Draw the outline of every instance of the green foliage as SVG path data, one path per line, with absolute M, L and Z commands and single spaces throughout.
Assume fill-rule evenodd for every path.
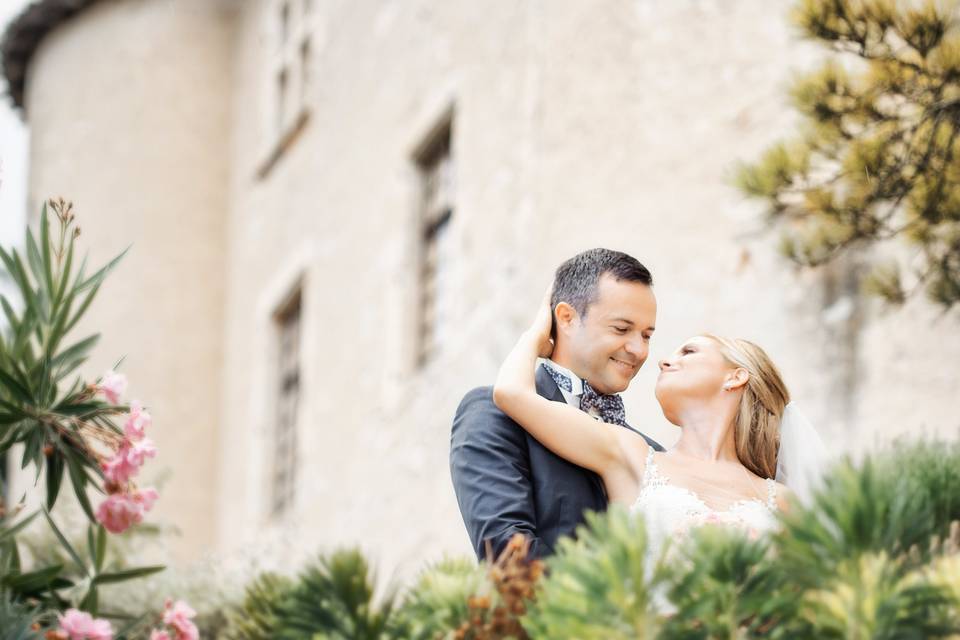
M 100 338 L 97 333 L 67 344 L 67 337 L 89 308 L 106 277 L 122 257 L 123 253 L 90 275 L 84 259 L 78 268 L 74 261 L 76 241 L 80 234 L 70 204 L 60 200 L 45 202 L 39 220 L 38 237 L 28 228 L 26 235 L 26 255 L 0 248 L 1 267 L 16 286 L 19 299 L 0 298 L 6 324 L 0 332 L 0 460 L 16 444 L 24 445 L 20 468 L 34 467 L 36 482 L 43 476 L 46 492 L 42 511 L 18 519 L 18 509 L 9 510 L 0 499 L 0 597 L 9 615 L 24 610 L 22 604 L 38 610 L 41 616 L 71 607 L 119 620 L 128 618 L 99 606 L 99 588 L 161 571 L 162 566 L 106 570 L 107 534 L 96 522 L 88 496 L 88 490 L 104 491 L 100 459 L 120 442 L 122 432 L 113 419 L 128 409 L 95 398 L 95 385 L 86 384 L 76 373 Z M 50 514 L 56 503 L 66 475 L 89 524 L 83 546 L 78 549 L 61 531 Z M 61 548 L 58 559 L 27 568 L 22 560 L 19 539 L 27 525 L 36 519 L 44 520 Z M 59 227 L 52 232 L 49 211 L 54 213 Z
M 125 410 L 96 399 L 91 388 L 77 376 L 71 384 L 65 382 L 89 356 L 100 335 L 95 333 L 63 347 L 64 340 L 89 307 L 106 277 L 122 257 L 118 256 L 91 275 L 86 274 L 86 260 L 77 269 L 74 264 L 75 242 L 79 234 L 70 205 L 61 200 L 48 203 L 60 224 L 56 239 L 51 234 L 47 202 L 43 207 L 39 223 L 40 243 L 28 229 L 26 241 L 27 267 L 19 252 L 0 249 L 0 260 L 16 284 L 21 300 L 12 302 L 0 296 L 7 323 L 6 331 L 0 338 L 0 456 L 16 444 L 24 444 L 21 468 L 33 465 L 38 479 L 43 473 L 46 483 L 46 507 L 53 510 L 65 475 L 69 478 L 79 503 L 90 520 L 95 521 L 87 494 L 88 486 L 101 491 L 102 476 L 96 451 L 90 442 L 115 442 L 123 433 L 112 418 Z
M 378 601 L 374 601 L 374 578 L 365 557 L 358 550 L 343 550 L 320 558 L 300 574 L 296 585 L 284 601 L 280 611 L 277 638 L 284 640 L 300 640 L 307 637 L 322 640 L 378 640 L 390 637 L 392 616 L 394 608 L 394 595 L 390 591 Z
M 453 638 L 455 631 L 468 621 L 472 613 L 469 603 L 471 598 L 482 594 L 495 599 L 495 593 L 488 579 L 485 569 L 471 560 L 457 559 L 447 559 L 432 566 L 423 571 L 405 597 L 402 608 L 398 611 L 401 627 L 405 629 L 404 637 L 414 640 L 435 640 Z
M 32 627 L 39 618 L 39 614 L 36 610 L 10 600 L 5 597 L 0 596 L 0 640 L 39 640 L 43 637 L 39 631 L 34 631 Z
M 943 537 L 960 514 L 956 491 L 960 484 L 960 448 L 956 445 L 922 443 L 898 446 L 894 451 L 864 461 L 858 468 L 848 462 L 838 467 L 810 507 L 796 508 L 784 517 L 784 529 L 774 538 L 778 570 L 799 593 L 780 610 L 784 626 L 802 635 L 828 638 L 877 637 L 945 637 L 957 629 L 954 617 L 959 603 L 946 589 L 925 577 L 925 565 L 940 555 L 930 542 Z
M 774 536 L 753 540 L 734 530 L 707 524 L 671 546 L 656 566 L 646 566 L 646 538 L 641 521 L 618 510 L 589 517 L 589 528 L 578 531 L 579 541 L 564 541 L 524 623 L 532 638 L 823 638 L 854 639 L 893 638 L 946 638 L 960 632 L 960 443 L 898 444 L 892 451 L 869 457 L 859 466 L 847 461 L 836 467 L 810 505 L 794 504 L 781 518 L 781 530 Z
M 227 614 L 227 627 L 224 634 L 225 640 L 271 640 L 280 623 L 280 617 L 282 606 L 291 593 L 294 583 L 289 579 L 273 573 L 264 573 L 259 576 L 247 587 L 242 605 Z
M 578 528 L 577 539 L 561 539 L 557 555 L 548 561 L 548 576 L 523 622 L 532 638 L 576 638 L 584 640 L 610 640 L 654 637 L 662 625 L 654 607 L 657 592 L 665 577 L 665 564 L 647 562 L 647 535 L 641 518 L 632 517 L 623 509 L 613 508 L 606 515 L 588 514 L 586 527 Z
M 792 594 L 784 591 L 780 575 L 769 560 L 769 543 L 766 539 L 750 540 L 738 532 L 716 526 L 706 526 L 694 532 L 688 542 L 684 544 L 677 559 L 669 565 L 669 598 L 676 608 L 676 614 L 664 620 L 663 637 L 681 639 L 759 637 L 778 622 L 778 616 Z
M 426 569 L 397 602 L 390 593 L 377 603 L 370 566 L 357 551 L 343 551 L 319 558 L 293 581 L 267 574 L 249 586 L 244 604 L 229 616 L 228 640 L 313 638 L 403 640 L 503 640 L 525 638 L 604 640 L 656 638 L 666 640 L 830 638 L 848 640 L 952 638 L 960 634 L 960 442 L 900 443 L 857 464 L 846 459 L 835 466 L 810 504 L 793 503 L 781 516 L 778 533 L 752 538 L 739 530 L 711 523 L 674 538 L 656 557 L 648 551 L 644 520 L 616 506 L 604 514 L 589 514 L 576 539 L 563 539 L 543 575 L 538 561 L 528 561 L 522 537 L 494 563 L 478 566 L 472 561 L 446 560 Z
M 766 200 L 771 219 L 785 223 L 781 248 L 789 258 L 802 265 L 821 265 L 854 245 L 869 245 L 899 236 L 916 248 L 922 265 L 914 278 L 933 300 L 949 308 L 960 299 L 960 45 L 957 5 L 953 2 L 877 0 L 799 0 L 793 18 L 805 35 L 829 47 L 835 54 L 818 69 L 796 80 L 791 93 L 794 104 L 805 120 L 798 137 L 775 145 L 755 164 L 740 167 L 736 182 L 746 194 Z M 913 291 L 906 291 L 898 270 L 885 263 L 869 280 L 867 288 L 897 303 L 906 299 Z

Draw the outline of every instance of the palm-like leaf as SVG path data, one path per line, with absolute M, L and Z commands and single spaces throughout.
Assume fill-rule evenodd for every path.
M 676 613 L 666 619 L 663 634 L 665 638 L 690 639 L 759 637 L 779 623 L 778 615 L 782 609 L 784 599 L 796 597 L 781 581 L 781 576 L 774 568 L 768 539 L 751 540 L 741 532 L 715 526 L 708 526 L 695 530 L 669 568 L 670 599 Z
M 0 595 L 0 640 L 39 640 L 43 637 L 39 631 L 34 630 L 33 626 L 40 617 L 39 612 L 22 604 L 14 602 Z
M 496 605 L 498 598 L 484 568 L 471 560 L 459 560 L 450 559 L 439 562 L 423 571 L 407 594 L 398 615 L 402 623 L 403 637 L 412 640 L 433 640 L 454 638 L 455 631 L 463 626 L 477 612 L 469 607 L 471 598 L 482 596 L 491 598 L 491 605 Z
M 389 637 L 395 596 L 390 592 L 379 602 L 374 602 L 374 578 L 365 557 L 358 550 L 345 550 L 321 557 L 300 574 L 297 585 L 285 602 L 280 615 L 279 631 L 276 637 L 286 640 L 299 640 L 303 638 L 315 638 L 335 640 L 381 640 Z
M 293 581 L 277 574 L 267 573 L 259 575 L 247 588 L 242 604 L 228 614 L 228 625 L 224 635 L 225 640 L 270 640 L 274 638 L 280 625 L 280 615 L 284 604 L 291 592 L 294 585 Z
M 654 637 L 661 624 L 654 607 L 655 594 L 664 578 L 664 565 L 649 563 L 647 556 L 647 535 L 642 519 L 631 516 L 623 509 L 615 508 L 603 515 L 588 514 L 586 527 L 578 528 L 577 540 L 565 539 L 561 541 L 557 555 L 548 561 L 549 573 L 523 621 L 524 627 L 533 638 L 577 638 L 585 640 L 610 640 Z

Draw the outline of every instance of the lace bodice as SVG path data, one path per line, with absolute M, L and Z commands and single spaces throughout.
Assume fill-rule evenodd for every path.
M 756 498 L 739 500 L 726 509 L 714 509 L 704 502 L 695 492 L 672 483 L 659 470 L 654 459 L 654 449 L 649 449 L 640 494 L 630 511 L 644 517 L 647 533 L 647 541 L 645 574 L 648 580 L 652 577 L 654 566 L 661 557 L 668 540 L 677 541 L 686 537 L 692 529 L 705 525 L 728 526 L 742 531 L 752 539 L 775 529 L 777 524 L 776 482 L 771 479 L 766 479 L 767 495 L 765 501 Z M 653 587 L 653 606 L 660 611 L 668 614 L 675 611 L 675 607 L 669 602 L 663 584 Z M 677 547 L 670 547 L 667 551 L 668 558 Z
M 754 538 L 775 528 L 777 521 L 775 515 L 777 509 L 775 480 L 766 479 L 767 493 L 766 502 L 756 498 L 739 500 L 726 509 L 715 509 L 706 504 L 697 494 L 690 490 L 671 483 L 668 478 L 661 474 L 654 459 L 654 449 L 649 450 L 640 495 L 631 508 L 632 512 L 642 514 L 646 521 L 649 544 L 653 552 L 658 553 L 666 539 L 685 536 L 692 528 L 707 524 L 727 525 L 743 530 L 750 538 Z

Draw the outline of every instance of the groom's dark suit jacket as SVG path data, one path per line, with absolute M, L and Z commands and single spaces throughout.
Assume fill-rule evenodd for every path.
M 573 534 L 576 526 L 583 522 L 585 510 L 604 511 L 608 505 L 601 478 L 597 474 L 557 457 L 494 405 L 491 387 L 480 387 L 467 393 L 456 412 L 451 435 L 450 468 L 459 506 L 474 549 L 480 559 L 486 558 L 486 542 L 490 542 L 495 558 L 515 533 L 521 533 L 531 539 L 531 556 L 540 557 L 552 554 L 559 536 Z M 552 401 L 565 402 L 562 392 L 542 365 L 536 372 L 536 385 L 538 394 Z M 644 435 L 640 434 L 656 451 L 664 450 L 660 445 Z

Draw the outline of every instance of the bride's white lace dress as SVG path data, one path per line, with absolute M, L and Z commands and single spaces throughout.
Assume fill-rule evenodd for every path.
M 692 528 L 708 524 L 734 527 L 752 539 L 776 528 L 777 520 L 776 482 L 772 479 L 766 479 L 767 495 L 765 501 L 756 498 L 738 500 L 725 509 L 716 509 L 709 506 L 693 491 L 672 483 L 657 468 L 653 448 L 647 457 L 640 495 L 630 510 L 645 519 L 648 538 L 648 558 L 654 559 L 658 558 L 667 540 L 675 540 L 686 536 Z

